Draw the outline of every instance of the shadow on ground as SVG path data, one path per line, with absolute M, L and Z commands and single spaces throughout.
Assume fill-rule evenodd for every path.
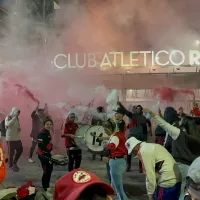
M 27 158 L 23 157 L 20 161 L 19 165 L 21 169 L 19 170 L 21 171 L 16 173 L 8 171 L 7 177 L 3 184 L 0 185 L 0 189 L 2 189 L 8 186 L 16 186 L 18 187 L 24 184 L 29 180 L 32 180 L 34 184 L 38 187 L 41 187 L 41 180 L 42 170 L 39 162 L 35 156 L 35 158 L 36 162 L 32 164 L 28 163 Z M 132 164 L 132 168 L 131 172 L 126 172 L 124 175 L 124 187 L 125 191 L 129 197 L 130 200 L 144 200 L 148 199 L 145 194 L 146 194 L 145 183 L 145 178 L 143 174 L 139 174 L 138 169 L 138 161 L 137 159 L 133 159 Z M 92 155 L 88 152 L 84 152 L 83 157 L 82 165 L 81 167 L 94 173 L 98 176 L 103 180 L 107 182 L 108 182 L 108 180 L 106 174 L 106 168 L 105 163 L 102 162 L 98 156 L 93 162 L 92 157 Z M 67 167 L 59 167 L 55 166 L 52 174 L 51 183 L 51 187 L 53 188 L 56 181 L 65 174 L 67 173 Z

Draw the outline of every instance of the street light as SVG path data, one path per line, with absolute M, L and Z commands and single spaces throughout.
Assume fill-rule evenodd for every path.
M 198 40 L 196 40 L 196 45 L 199 46 L 200 45 L 200 41 Z

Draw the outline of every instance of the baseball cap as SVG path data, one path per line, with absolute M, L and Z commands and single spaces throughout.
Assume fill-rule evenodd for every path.
M 128 154 L 131 154 L 136 145 L 142 143 L 142 141 L 138 140 L 134 137 L 132 137 L 128 139 L 125 144 L 127 149 L 128 149 Z
M 189 181 L 189 183 L 187 183 L 187 187 L 188 187 L 198 196 L 200 196 L 200 166 L 199 168 L 200 164 L 200 157 L 199 157 L 195 159 L 189 168 L 187 176 L 187 178 L 190 178 L 190 179 L 188 179 Z M 192 181 L 189 180 L 191 179 L 192 179 Z
M 81 194 L 85 190 L 89 187 L 95 185 L 99 185 L 99 186 L 104 188 L 107 191 L 108 195 L 113 195 L 114 193 L 114 191 L 112 187 L 108 184 L 101 181 L 97 176 L 92 173 L 86 171 L 80 168 L 72 171 L 62 177 L 56 182 L 55 187 L 55 193 L 54 200 L 76 200 Z

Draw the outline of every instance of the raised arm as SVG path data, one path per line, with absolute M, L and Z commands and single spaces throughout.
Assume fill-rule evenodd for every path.
M 154 118 L 157 124 L 158 125 L 164 129 L 172 138 L 174 140 L 176 140 L 178 137 L 180 133 L 180 129 L 166 122 L 163 118 L 158 115 L 157 115 L 150 110 L 149 109 L 145 109 L 147 113 L 148 112 L 149 112 L 151 116 L 152 117 Z
M 47 103 L 45 103 L 45 105 L 43 109 L 44 111 L 44 113 L 47 117 L 49 112 L 49 111 Z
M 14 116 L 12 119 L 9 115 L 7 118 L 6 116 L 5 123 L 5 127 L 9 127 L 13 125 L 17 119 L 17 116 Z
M 124 112 L 129 118 L 133 116 L 133 113 L 129 111 L 123 106 L 121 102 L 118 102 L 118 104 L 124 111 Z

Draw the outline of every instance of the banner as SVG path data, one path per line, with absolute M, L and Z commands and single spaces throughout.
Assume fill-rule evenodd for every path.
M 130 90 L 126 90 L 126 101 L 128 102 L 133 101 L 137 101 L 141 100 L 142 101 L 155 100 L 157 99 L 153 98 L 153 89 L 141 89 L 137 90 L 129 89 Z M 195 94 L 196 100 L 199 100 L 200 102 L 200 89 L 191 89 L 193 90 Z M 186 100 L 190 101 L 192 100 L 191 95 L 186 95 L 183 101 L 188 101 Z

